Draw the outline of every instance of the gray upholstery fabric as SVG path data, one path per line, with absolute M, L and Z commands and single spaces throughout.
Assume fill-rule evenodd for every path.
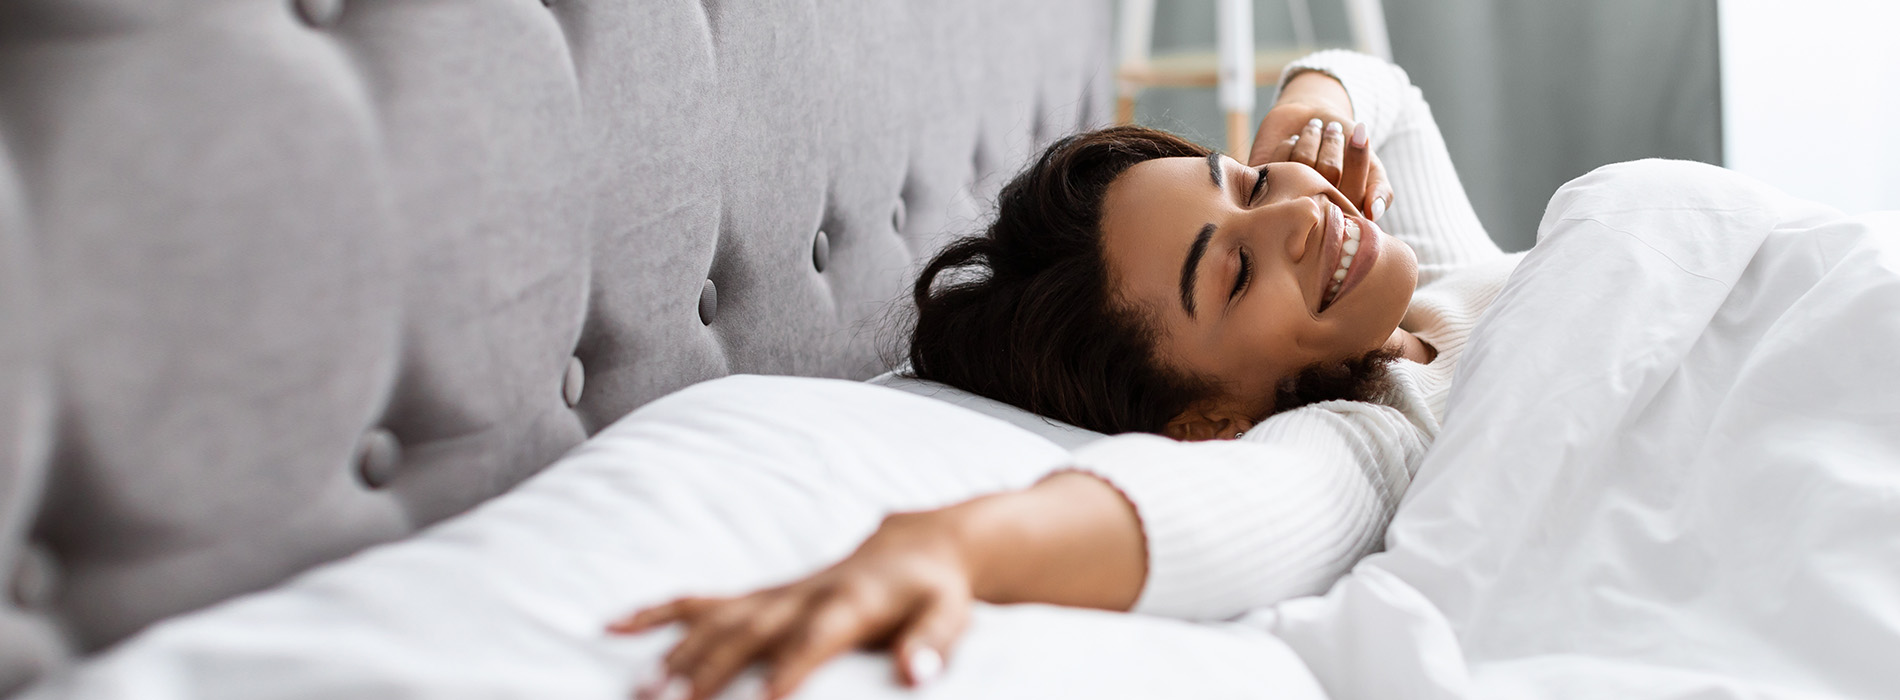
M 919 258 L 955 234 L 973 230 L 1002 179 L 1048 140 L 1105 119 L 1109 4 L 1091 0 L 926 2 L 654 0 L 16 0 L 0 5 L 0 560 L 10 593 L 0 611 L 0 691 L 175 613 L 269 585 L 299 571 L 454 514 L 513 485 L 631 408 L 689 383 L 738 371 L 866 378 L 881 370 L 879 339 Z M 702 290 L 718 289 L 702 322 Z
M 44 336 L 36 295 L 36 284 L 20 189 L 8 150 L 0 141 L 0 572 L 4 572 L 8 605 L 0 606 L 0 683 L 34 676 L 69 654 L 67 646 L 52 621 L 32 610 L 42 605 L 50 591 L 44 550 L 29 541 L 29 532 L 41 507 L 48 465 L 46 453 L 51 441 L 51 396 L 42 344 Z

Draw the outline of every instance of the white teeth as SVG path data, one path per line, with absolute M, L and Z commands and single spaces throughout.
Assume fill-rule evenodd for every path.
M 1355 220 L 1345 219 L 1344 233 L 1345 237 L 1342 248 L 1342 256 L 1338 267 L 1332 276 L 1332 283 L 1327 291 L 1325 303 L 1330 304 L 1334 297 L 1338 294 L 1349 271 L 1355 256 L 1360 246 L 1361 232 Z

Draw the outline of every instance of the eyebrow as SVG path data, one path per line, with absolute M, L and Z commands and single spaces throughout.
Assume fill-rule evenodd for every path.
M 1194 287 L 1197 279 L 1199 265 L 1216 230 L 1215 224 L 1208 223 L 1203 226 L 1191 247 L 1185 260 L 1180 278 L 1180 296 L 1183 308 L 1191 320 L 1195 317 Z M 1224 173 L 1220 152 L 1212 152 L 1207 157 L 1210 180 L 1217 190 L 1225 191 Z
M 1180 279 L 1180 295 L 1183 308 L 1191 319 L 1195 317 L 1194 289 L 1200 262 L 1204 256 L 1217 227 L 1212 223 L 1207 223 L 1201 228 L 1186 257 Z

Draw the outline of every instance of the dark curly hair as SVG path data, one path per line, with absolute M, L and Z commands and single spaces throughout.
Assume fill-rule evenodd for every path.
M 1102 206 L 1113 179 L 1140 162 L 1167 157 L 1206 157 L 1210 150 L 1160 130 L 1121 126 L 1072 135 L 1056 141 L 1000 191 L 995 219 L 982 234 L 961 237 L 936 254 L 924 267 L 913 289 L 916 316 L 908 351 L 910 374 L 995 399 L 1043 416 L 1102 433 L 1161 432 L 1168 422 L 1195 404 L 1216 397 L 1222 388 L 1218 381 L 1170 367 L 1157 357 L 1158 325 L 1111 290 L 1101 231 Z M 1382 351 L 1362 357 L 1313 366 L 1281 383 L 1274 406 L 1276 412 L 1321 400 L 1340 398 L 1370 400 L 1385 390 L 1384 368 L 1393 355 Z

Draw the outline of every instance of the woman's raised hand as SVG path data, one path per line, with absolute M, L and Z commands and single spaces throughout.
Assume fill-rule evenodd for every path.
M 1344 104 L 1344 89 L 1322 73 L 1302 73 L 1288 84 L 1285 96 L 1264 116 L 1247 163 L 1255 167 L 1274 162 L 1297 162 L 1313 167 L 1369 218 L 1377 221 L 1391 204 L 1393 193 L 1381 162 L 1371 149 L 1369 127 L 1352 119 L 1349 103 Z M 1323 93 L 1330 88 L 1340 93 L 1337 99 Z
M 638 690 L 639 700 L 705 700 L 715 696 L 752 662 L 767 664 L 763 698 L 782 698 L 792 693 L 811 672 L 836 655 L 858 647 L 888 644 L 894 653 L 899 680 L 912 687 L 926 683 L 942 671 L 949 649 L 966 627 L 973 600 L 971 577 L 959 551 L 945 536 L 946 529 L 930 522 L 933 513 L 894 514 L 848 558 L 810 577 L 782 586 L 732 598 L 683 598 L 636 613 L 609 626 L 611 634 L 634 634 L 676 621 L 686 627 L 686 635 L 664 659 L 662 673 Z

